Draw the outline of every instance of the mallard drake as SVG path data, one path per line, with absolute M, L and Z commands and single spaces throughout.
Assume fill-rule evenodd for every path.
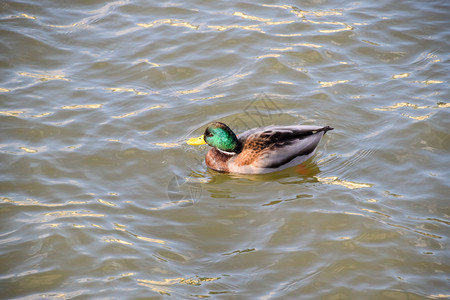
M 293 126 L 278 126 L 274 125 L 261 128 L 256 128 L 245 131 L 237 136 L 228 126 L 220 122 L 214 122 L 208 125 L 203 135 L 197 138 L 191 138 L 186 143 L 190 145 L 196 145 L 207 144 L 213 148 L 208 151 L 205 160 L 208 167 L 220 172 L 230 173 L 251 174 L 262 174 L 276 171 L 300 164 L 311 157 L 324 134 L 333 128 L 326 126 L 301 125 Z

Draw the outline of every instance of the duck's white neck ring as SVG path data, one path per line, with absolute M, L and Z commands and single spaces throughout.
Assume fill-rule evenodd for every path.
M 222 153 L 229 155 L 234 155 L 237 153 L 235 152 L 230 152 L 226 151 L 216 148 L 216 149 Z

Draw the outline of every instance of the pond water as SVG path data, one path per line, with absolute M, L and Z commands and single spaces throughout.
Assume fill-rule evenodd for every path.
M 0 299 L 76 298 L 127 299 L 431 299 L 450 298 L 449 232 L 450 218 L 450 107 L 448 86 L 450 77 L 450 1 L 271 1 L 256 3 L 249 1 L 50 1 L 13 0 L 0 2 L 0 120 L 1 124 L 0 241 Z M 302 165 L 266 175 L 226 175 L 207 169 L 203 159 L 209 146 L 188 146 L 185 139 L 202 134 L 207 122 L 224 121 L 238 133 L 250 128 L 274 124 L 328 125 L 336 129 L 325 134 L 315 155 Z

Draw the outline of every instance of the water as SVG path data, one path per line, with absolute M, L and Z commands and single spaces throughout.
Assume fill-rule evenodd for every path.
M 23 1 L 1 1 L 0 88 L 1 155 L 0 212 L 0 287 L 2 299 L 74 298 L 79 299 L 193 299 L 197 298 L 230 299 L 427 299 L 450 298 L 449 214 L 449 78 L 450 4 L 446 1 L 268 1 L 263 3 L 218 1 L 163 2 L 159 1 Z M 274 124 L 315 124 L 335 127 L 322 139 L 316 155 L 303 165 L 272 174 L 256 176 L 227 175 L 208 170 L 203 161 L 208 146 L 192 147 L 183 143 L 187 138 L 201 134 L 207 122 L 224 121 L 239 132 L 253 127 Z

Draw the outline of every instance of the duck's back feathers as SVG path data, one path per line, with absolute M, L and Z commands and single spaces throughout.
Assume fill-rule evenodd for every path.
M 229 159 L 228 164 L 231 172 L 244 173 L 266 173 L 296 165 L 306 160 L 312 156 L 318 144 L 325 133 L 333 128 L 327 126 L 323 127 L 319 126 L 300 125 L 298 126 L 270 126 L 256 129 L 252 129 L 238 135 L 238 139 L 242 146 L 241 152 L 237 155 Z

